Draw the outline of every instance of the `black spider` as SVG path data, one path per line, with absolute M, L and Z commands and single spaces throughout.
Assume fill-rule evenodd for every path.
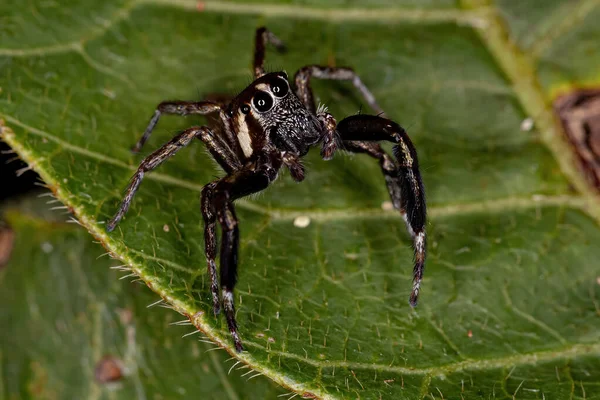
M 255 80 L 227 105 L 211 101 L 194 102 L 186 101 L 170 101 L 159 104 L 145 132 L 132 151 L 138 152 L 147 140 L 162 114 L 174 114 L 181 115 L 218 113 L 220 123 L 216 127 L 196 126 L 185 130 L 143 160 L 131 181 L 117 213 L 107 224 L 106 231 L 112 231 L 127 211 L 145 173 L 152 170 L 196 138 L 202 141 L 227 175 L 206 185 L 202 190 L 201 209 L 205 225 L 205 247 L 215 315 L 220 312 L 219 288 L 215 261 L 217 246 L 215 228 L 217 220 L 222 228 L 220 260 L 221 285 L 223 293 L 223 305 L 228 325 L 237 351 L 243 350 L 235 318 L 233 291 L 237 280 L 239 229 L 233 202 L 237 199 L 264 190 L 277 176 L 279 170 L 284 165 L 288 168 L 293 179 L 299 182 L 304 179 L 304 168 L 300 160 L 312 146 L 322 142 L 321 156 L 326 160 L 331 159 L 338 146 L 348 151 L 367 154 L 379 161 L 393 205 L 403 216 L 414 243 L 413 287 L 410 296 L 410 305 L 416 305 L 424 268 L 426 240 L 425 230 L 426 210 L 424 189 L 420 175 L 416 151 L 404 129 L 394 122 L 382 117 L 383 112 L 368 89 L 351 68 L 336 68 L 313 65 L 302 67 L 294 77 L 295 91 L 291 90 L 286 72 L 265 73 L 263 66 L 266 43 L 270 43 L 280 50 L 284 49 L 283 42 L 264 27 L 256 31 L 254 62 Z M 324 108 L 316 109 L 310 85 L 310 78 L 350 80 L 378 116 L 360 114 L 348 117 L 338 123 Z M 375 142 L 383 140 L 394 142 L 395 161 Z

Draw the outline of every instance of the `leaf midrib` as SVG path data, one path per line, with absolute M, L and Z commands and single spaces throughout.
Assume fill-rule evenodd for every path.
M 250 346 L 258 348 L 271 354 L 303 362 L 316 367 L 325 368 L 343 368 L 369 370 L 387 372 L 408 375 L 427 375 L 436 376 L 471 370 L 491 370 L 508 367 L 531 365 L 541 362 L 547 362 L 559 359 L 569 359 L 581 355 L 587 355 L 591 356 L 600 355 L 600 344 L 576 344 L 564 347 L 558 350 L 548 350 L 502 357 L 478 360 L 470 358 L 457 362 L 434 367 L 420 368 L 413 368 L 397 366 L 391 366 L 387 364 L 364 363 L 345 361 L 324 361 L 307 358 L 294 354 L 266 348 L 252 341 L 244 341 Z

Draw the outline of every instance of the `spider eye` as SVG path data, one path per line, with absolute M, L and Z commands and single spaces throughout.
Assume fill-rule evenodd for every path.
M 282 79 L 278 79 L 276 82 L 271 85 L 271 90 L 273 94 L 277 97 L 282 97 L 286 96 L 289 90 L 287 82 L 286 82 Z
M 271 109 L 273 105 L 273 100 L 271 96 L 267 93 L 262 91 L 260 91 L 254 96 L 253 100 L 253 104 L 257 111 L 261 112 L 262 113 L 267 111 Z
M 246 104 L 245 104 L 240 108 L 242 109 L 240 109 L 243 114 L 248 114 L 250 110 L 250 107 Z

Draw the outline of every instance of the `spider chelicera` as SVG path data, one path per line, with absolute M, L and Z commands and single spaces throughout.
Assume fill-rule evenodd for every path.
M 167 101 L 159 104 L 144 133 L 132 150 L 137 153 L 149 138 L 161 115 L 218 114 L 220 123 L 213 127 L 197 126 L 186 129 L 143 160 L 133 177 L 120 206 L 114 217 L 107 223 L 106 230 L 112 231 L 125 214 L 145 174 L 153 169 L 197 138 L 204 142 L 211 154 L 227 175 L 206 185 L 201 193 L 201 210 L 205 225 L 204 239 L 215 316 L 220 312 L 221 304 L 215 259 L 217 251 L 216 222 L 221 225 L 220 274 L 224 312 L 237 352 L 243 350 L 236 323 L 233 292 L 237 279 L 239 229 L 233 202 L 238 199 L 263 190 L 275 180 L 281 167 L 287 167 L 292 178 L 300 183 L 304 178 L 304 168 L 300 160 L 312 146 L 321 143 L 321 156 L 326 160 L 331 159 L 337 148 L 356 153 L 364 153 L 378 160 L 394 207 L 400 212 L 413 239 L 414 255 L 413 283 L 409 301 L 412 306 L 416 306 L 423 274 L 426 251 L 426 207 L 423 184 L 420 176 L 416 151 L 404 129 L 394 122 L 385 118 L 374 97 L 352 69 L 311 65 L 301 68 L 294 76 L 295 89 L 290 88 L 286 72 L 265 73 L 263 66 L 266 44 L 270 43 L 280 50 L 284 49 L 284 43 L 263 26 L 256 31 L 254 62 L 254 81 L 227 105 L 212 101 Z M 372 109 L 378 112 L 377 116 L 360 114 L 348 117 L 338 123 L 323 107 L 316 108 L 310 84 L 311 78 L 351 81 Z M 395 143 L 393 159 L 383 150 L 377 141 L 390 141 Z

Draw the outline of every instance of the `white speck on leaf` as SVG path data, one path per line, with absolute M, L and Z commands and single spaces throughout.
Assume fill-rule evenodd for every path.
M 392 211 L 394 209 L 393 205 L 391 201 L 385 201 L 381 203 L 381 208 L 386 211 Z
M 521 123 L 520 127 L 521 131 L 529 131 L 533 128 L 534 124 L 534 122 L 532 118 L 530 117 L 525 119 L 521 122 Z
M 105 88 L 101 90 L 102 94 L 111 99 L 115 99 L 116 98 L 116 94 L 114 91 Z
M 307 216 L 299 216 L 295 218 L 293 222 L 294 226 L 300 228 L 304 228 L 308 227 L 311 221 L 309 217 Z
M 43 242 L 41 245 L 41 248 L 43 252 L 47 254 L 52 252 L 53 250 L 53 246 L 51 243 L 47 242 Z

